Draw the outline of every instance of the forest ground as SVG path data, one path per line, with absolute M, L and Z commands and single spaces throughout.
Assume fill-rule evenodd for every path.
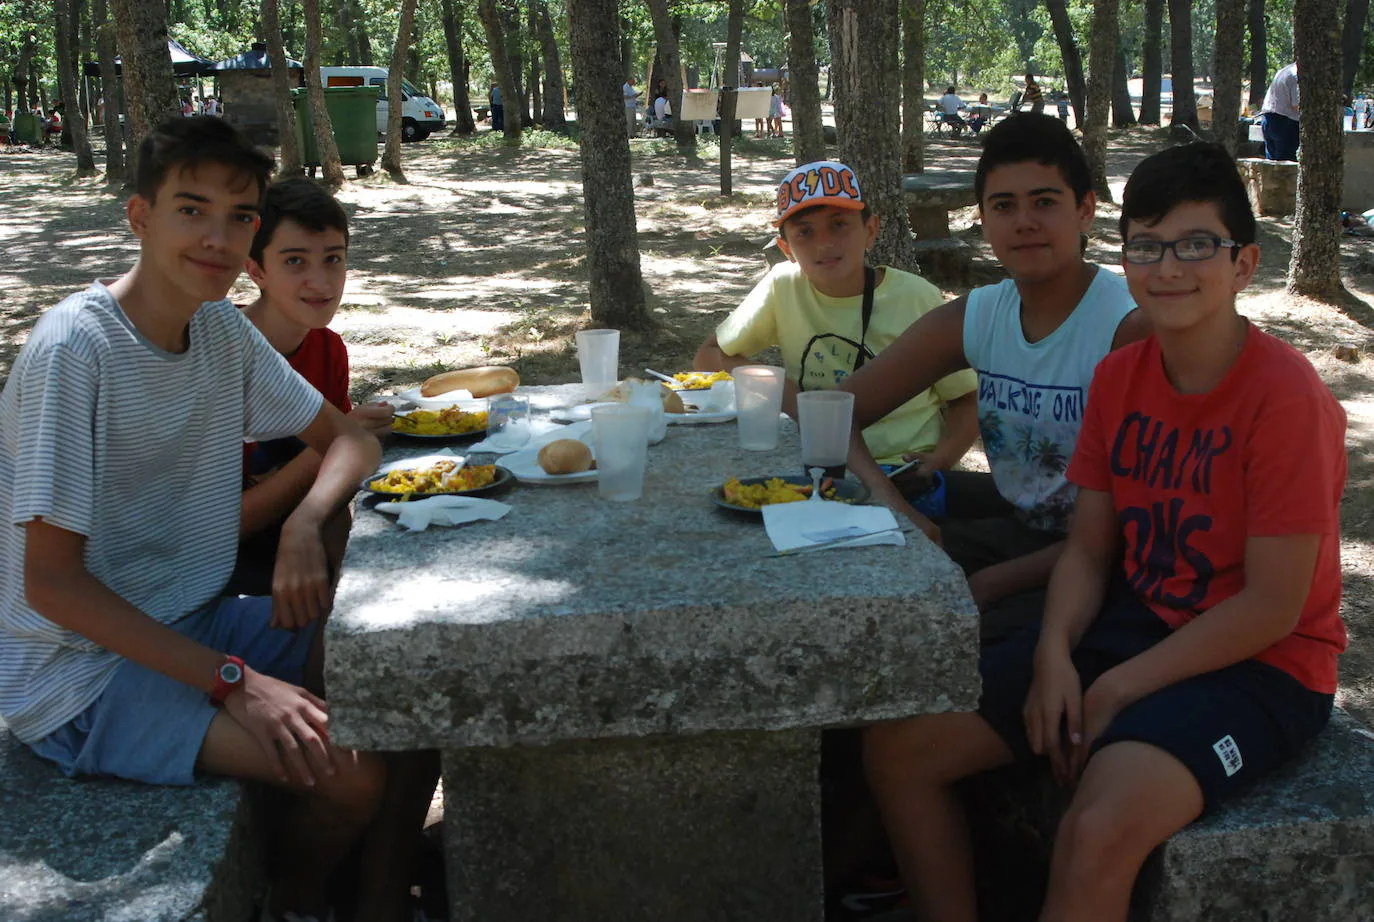
M 542 134 L 515 148 L 482 130 L 475 139 L 434 138 L 405 148 L 408 184 L 395 183 L 382 173 L 348 183 L 339 195 L 351 215 L 350 282 L 335 325 L 348 343 L 353 363 L 353 398 L 361 400 L 403 389 L 444 368 L 507 362 L 530 384 L 577 380 L 573 332 L 589 322 L 579 155 L 569 144 Z M 627 375 L 647 366 L 666 371 L 687 368 L 697 345 L 762 276 L 774 183 L 791 164 L 788 142 L 744 140 L 734 150 L 734 197 L 720 197 L 716 148 L 706 143 L 693 158 L 679 155 L 670 141 L 633 141 L 641 266 L 656 329 L 622 336 L 621 369 Z M 1349 479 L 1342 508 L 1346 622 L 1352 643 L 1341 662 L 1340 703 L 1367 723 L 1374 722 L 1374 491 L 1374 355 L 1374 242 L 1349 237 L 1342 243 L 1344 276 L 1352 295 L 1340 309 L 1287 296 L 1283 290 L 1293 228 L 1291 218 L 1260 220 L 1260 273 L 1239 301 L 1244 314 L 1305 352 L 1349 412 Z M 75 180 L 69 153 L 0 151 L 0 341 L 0 376 L 4 375 L 40 312 L 94 278 L 117 275 L 130 265 L 138 252 L 124 219 L 122 201 L 96 180 Z M 1117 195 L 1134 163 L 1168 143 L 1158 130 L 1137 129 L 1112 134 L 1108 170 Z M 955 214 L 954 231 L 975 249 L 979 284 L 1003 276 L 977 229 L 974 208 Z M 979 149 L 970 141 L 929 141 L 928 168 L 973 168 Z M 1088 258 L 1116 269 L 1116 208 L 1102 206 Z M 1331 357 L 1332 347 L 1345 342 L 1361 347 L 1354 364 Z M 245 275 L 234 292 L 240 301 L 253 293 Z

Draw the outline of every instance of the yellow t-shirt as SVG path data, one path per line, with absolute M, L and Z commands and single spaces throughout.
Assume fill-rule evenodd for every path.
M 746 298 L 715 330 L 719 345 L 727 355 L 752 355 L 776 344 L 781 350 L 788 378 L 805 390 L 835 389 L 852 372 L 859 348 L 862 322 L 862 295 L 834 299 L 816 290 L 794 262 L 777 264 Z M 945 377 L 864 431 L 865 442 L 881 463 L 897 463 L 904 452 L 933 450 L 943 430 L 942 409 L 947 403 L 976 389 L 977 375 L 970 368 Z M 874 304 L 869 328 L 863 341 L 870 358 L 888 346 L 915 321 L 945 300 L 939 290 L 919 276 L 885 266 L 884 276 L 874 292 Z

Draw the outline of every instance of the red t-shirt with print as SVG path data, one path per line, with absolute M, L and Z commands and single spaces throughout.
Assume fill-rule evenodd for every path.
M 1245 585 L 1245 547 L 1247 538 L 1319 533 L 1322 539 L 1310 590 L 1294 632 L 1253 658 L 1285 670 L 1314 692 L 1335 693 L 1338 656 L 1348 641 L 1339 612 L 1341 593 L 1339 505 L 1346 478 L 1345 413 L 1306 358 L 1285 343 L 1251 325 L 1237 361 L 1220 384 L 1206 394 L 1179 394 L 1166 377 L 1157 340 L 1152 337 L 1110 353 L 1097 367 L 1068 479 L 1082 488 L 1111 493 L 1125 541 L 1124 572 L 1135 592 L 1155 613 L 1175 628 L 1239 592 Z
M 294 370 L 320 391 L 324 398 L 344 413 L 350 412 L 352 408 L 349 392 L 349 362 L 345 343 L 337 333 L 327 328 L 310 330 L 297 350 L 286 358 Z M 249 477 L 260 476 L 278 468 L 296 456 L 304 447 L 304 442 L 293 436 L 259 443 L 246 443 L 244 458 L 245 486 Z

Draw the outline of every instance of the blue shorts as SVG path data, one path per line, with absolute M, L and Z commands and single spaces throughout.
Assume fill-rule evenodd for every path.
M 206 693 L 128 660 L 119 665 L 103 693 L 94 703 L 56 731 L 31 746 L 36 753 L 56 763 L 66 775 L 105 775 L 157 784 L 189 785 L 195 783 L 195 766 L 208 726 L 219 709 L 211 704 Z M 319 621 L 295 632 L 271 628 L 271 597 L 226 597 L 215 600 L 171 626 L 181 634 L 217 651 L 239 657 L 259 672 L 299 685 Z
M 1246 660 L 1220 670 L 1195 676 L 1157 691 L 1122 710 L 1094 744 L 1093 751 L 1124 740 L 1144 742 L 1170 753 L 1187 767 L 1201 787 L 1207 809 L 1246 788 L 1256 779 L 1295 756 L 1326 724 L 1335 696 L 1311 691 L 1286 672 L 1255 660 Z M 1071 655 L 1084 691 L 1103 673 L 1168 637 L 1173 630 L 1135 596 L 1124 581 L 1114 582 L 1102 610 Z M 984 689 L 978 712 L 1022 761 L 1036 758 L 1030 749 L 1022 711 L 1033 677 L 1033 658 L 1040 631 L 1038 625 L 1019 630 L 997 645 L 985 649 L 979 665 Z

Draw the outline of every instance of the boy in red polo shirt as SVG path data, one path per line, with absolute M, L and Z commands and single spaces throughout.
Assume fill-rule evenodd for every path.
M 1112 352 L 1098 365 L 1068 477 L 1079 489 L 1068 543 L 1052 574 L 1043 627 L 1026 629 L 983 652 L 983 697 L 977 713 L 937 715 L 870 728 L 865 763 L 909 888 L 931 922 L 972 921 L 976 916 L 968 838 L 951 785 L 962 777 L 1022 758 L 1046 756 L 1060 780 L 1077 786 L 1057 836 L 1042 920 L 1125 920 L 1134 879 L 1149 852 L 1202 813 L 1289 759 L 1325 725 L 1332 707 L 1337 659 L 1347 640 L 1340 616 L 1339 505 L 1346 474 L 1344 411 L 1302 355 L 1237 314 L 1234 297 L 1249 284 L 1259 260 L 1254 217 L 1233 161 L 1218 145 L 1194 144 L 1158 153 L 1138 165 L 1126 187 L 1122 211 L 1123 263 L 1132 295 L 1153 326 L 1155 335 Z
M 354 408 L 349 397 L 349 362 L 343 338 L 327 327 L 339 307 L 346 279 L 349 236 L 347 216 L 337 200 L 311 181 L 299 176 L 272 184 L 265 194 L 260 223 L 245 268 L 261 292 L 258 299 L 244 308 L 245 315 L 294 369 L 336 407 L 378 438 L 389 433 L 393 408 L 381 403 Z M 296 437 L 246 445 L 239 557 L 225 594 L 271 595 L 280 526 L 313 484 L 321 458 Z M 331 573 L 336 574 L 346 546 L 351 518 L 345 508 L 326 525 L 325 536 Z

